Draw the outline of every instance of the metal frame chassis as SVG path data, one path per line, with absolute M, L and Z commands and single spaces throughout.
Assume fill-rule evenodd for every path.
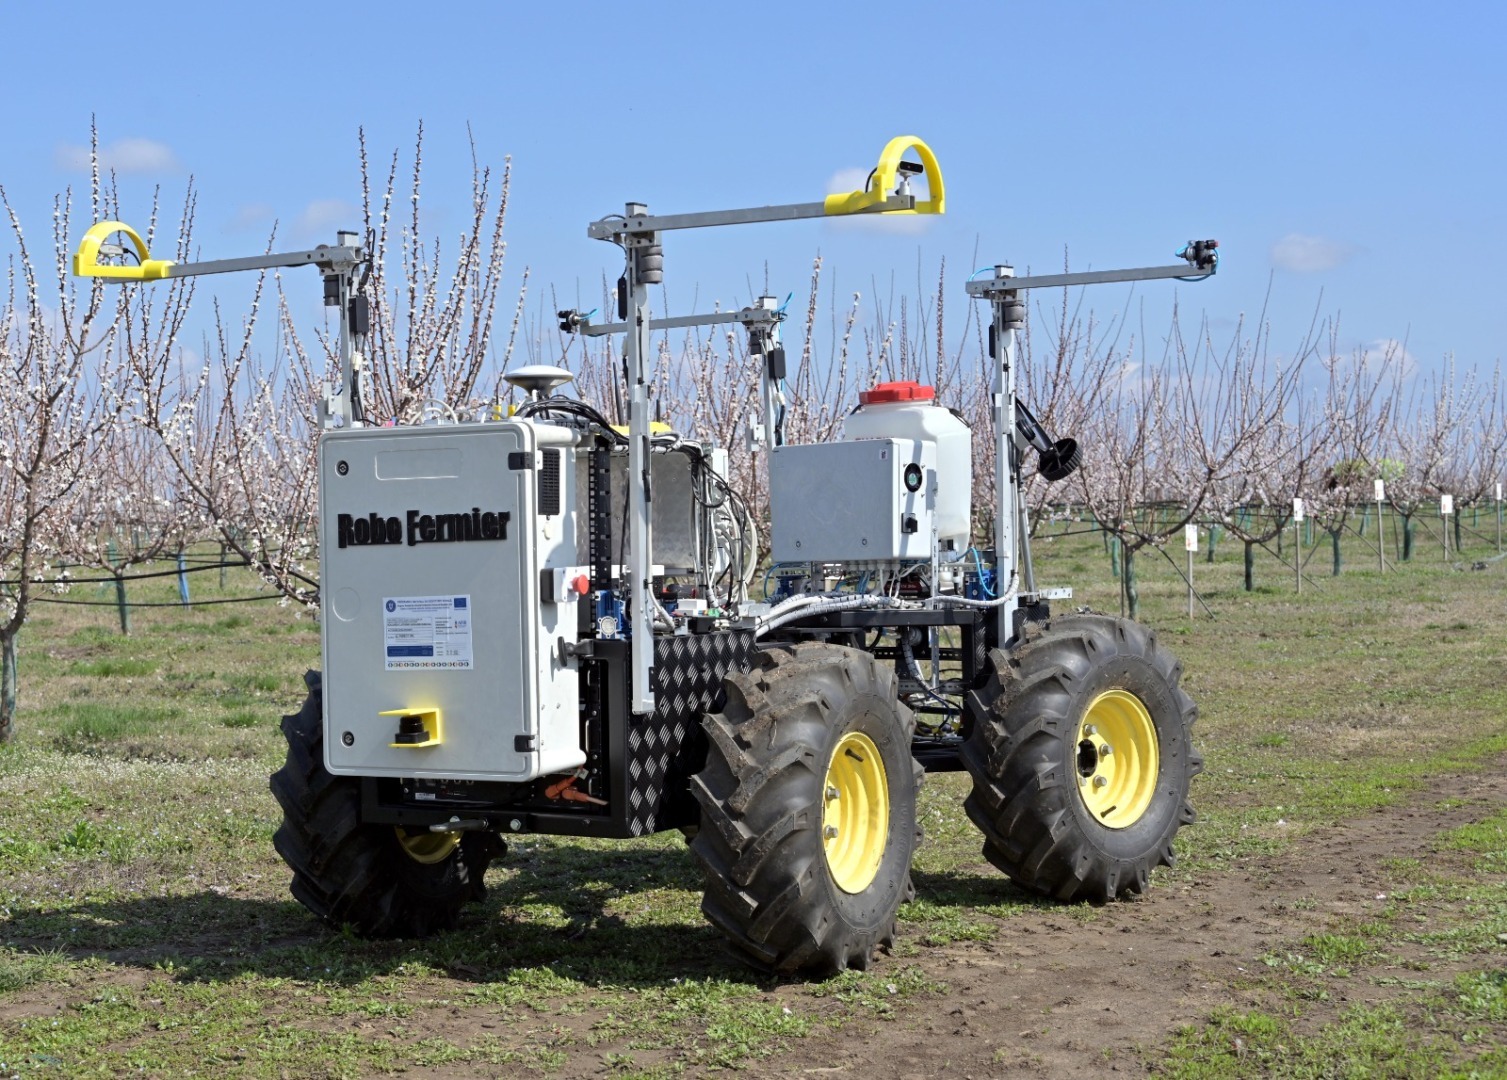
M 602 218 L 588 226 L 587 236 L 617 244 L 627 253 L 625 272 L 627 322 L 600 327 L 581 326 L 583 333 L 625 333 L 624 353 L 628 387 L 629 437 L 629 560 L 625 568 L 630 598 L 632 651 L 632 712 L 649 713 L 654 710 L 653 647 L 637 647 L 637 643 L 652 641 L 653 631 L 650 571 L 652 536 L 648 471 L 650 427 L 646 359 L 650 354 L 650 333 L 656 329 L 743 321 L 752 330 L 779 322 L 779 313 L 766 307 L 717 315 L 655 320 L 649 318 L 649 286 L 662 279 L 662 266 L 645 267 L 642 260 L 651 251 L 662 256 L 659 236 L 664 231 L 832 216 L 823 202 L 674 215 L 650 216 L 644 203 L 626 203 L 624 214 Z M 914 209 L 917 200 L 911 195 L 892 195 L 861 212 L 876 213 Z

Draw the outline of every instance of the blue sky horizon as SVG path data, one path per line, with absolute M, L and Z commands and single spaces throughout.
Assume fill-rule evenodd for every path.
M 396 151 L 405 167 L 420 122 L 425 130 L 424 222 L 445 237 L 459 230 L 468 208 L 472 148 L 495 171 L 512 158 L 508 269 L 498 316 L 505 325 L 526 265 L 532 318 L 559 303 L 595 306 L 603 276 L 616 277 L 614 250 L 586 238 L 586 224 L 635 199 L 662 213 L 808 201 L 860 179 L 891 135 L 916 134 L 933 146 L 947 181 L 945 218 L 862 228 L 828 221 L 752 226 L 669 236 L 666 283 L 672 314 L 744 303 L 763 286 L 804 299 L 817 252 L 836 308 L 859 291 L 868 323 L 887 293 L 929 300 L 946 260 L 949 337 L 962 330 L 963 280 L 977 267 L 1004 261 L 1042 271 L 1166 263 L 1186 239 L 1218 237 L 1224 258 L 1218 278 L 1199 285 L 1103 286 L 1084 305 L 1164 335 L 1174 299 L 1221 335 L 1266 309 L 1276 353 L 1305 335 L 1314 317 L 1337 320 L 1340 352 L 1406 343 L 1405 363 L 1432 373 L 1449 358 L 1487 372 L 1503 354 L 1502 267 L 1478 256 L 1502 248 L 1507 221 L 1494 200 L 1507 88 L 1499 58 L 1507 12 L 1485 3 L 1408 6 L 1121 4 L 763 5 L 756 9 L 660 2 L 634 11 L 603 4 L 326 8 L 271 2 L 249 12 L 169 1 L 132 11 L 90 0 L 61 7 L 24 3 L 10 9 L 0 181 L 36 244 L 62 188 L 86 189 L 90 119 L 98 124 L 103 159 L 120 177 L 126 221 L 143 221 L 158 185 L 169 221 L 190 175 L 199 194 L 196 245 L 206 259 L 256 252 L 277 221 L 281 248 L 319 243 L 359 218 L 358 129 L 379 161 Z

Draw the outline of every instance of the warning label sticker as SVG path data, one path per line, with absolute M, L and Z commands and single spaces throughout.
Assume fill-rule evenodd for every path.
M 385 598 L 383 605 L 385 666 L 387 670 L 468 670 L 473 667 L 472 624 L 469 594 Z

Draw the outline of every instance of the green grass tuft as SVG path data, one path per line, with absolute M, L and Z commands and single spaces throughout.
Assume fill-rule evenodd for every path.
M 83 662 L 72 664 L 67 672 L 71 675 L 101 677 L 137 677 L 152 674 L 157 670 L 157 665 L 149 661 L 130 659 L 107 659 L 103 660 Z

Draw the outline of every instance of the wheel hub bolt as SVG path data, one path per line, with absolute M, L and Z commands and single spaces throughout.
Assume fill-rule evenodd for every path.
M 825 795 L 828 800 L 835 800 L 840 797 L 840 793 L 837 787 L 832 785 L 828 785 L 825 791 Z
M 1104 757 L 1112 756 L 1113 752 L 1112 747 L 1107 744 L 1100 746 L 1100 754 Z
M 1090 724 L 1085 726 L 1084 733 L 1087 736 L 1092 736 L 1097 734 L 1097 730 L 1096 725 Z
M 1095 788 L 1102 788 L 1106 786 L 1108 782 L 1106 777 L 1102 776 L 1096 776 L 1093 781 Z
M 838 827 L 829 825 L 823 828 L 823 836 L 828 839 L 835 839 L 839 833 Z

